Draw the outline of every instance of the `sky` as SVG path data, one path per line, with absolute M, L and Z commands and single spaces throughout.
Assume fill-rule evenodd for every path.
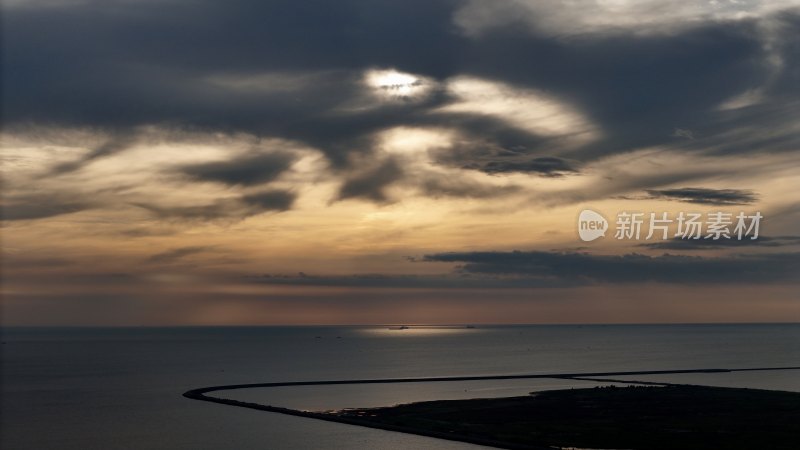
M 800 322 L 800 1 L 510 0 L 229 0 L 6 0 L 2 6 L 2 121 L 1 166 L 2 320 L 5 325 L 131 326 L 156 325 L 765 322 Z M 621 212 L 676 219 L 681 213 L 761 215 L 758 239 L 730 237 L 682 239 L 675 219 L 665 235 L 616 238 Z M 582 241 L 577 218 L 588 208 L 606 219 L 610 229 L 596 240 Z

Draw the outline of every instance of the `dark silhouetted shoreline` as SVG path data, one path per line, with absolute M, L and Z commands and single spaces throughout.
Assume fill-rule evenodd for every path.
M 684 385 L 656 386 L 602 387 L 546 391 L 529 396 L 485 399 L 430 401 L 382 408 L 350 409 L 338 413 L 346 417 L 356 417 L 367 422 L 430 432 L 447 433 L 468 442 L 480 440 L 494 441 L 502 448 L 573 448 L 660 450 L 750 450 L 754 449 L 795 450 L 800 439 L 800 393 L 749 389 Z
M 668 405 L 674 420 L 682 418 L 681 408 L 690 408 L 693 395 L 701 394 L 722 395 L 727 399 L 723 410 L 731 413 L 754 399 L 762 401 L 766 399 L 783 404 L 789 401 L 791 417 L 800 420 L 800 394 L 787 392 L 684 385 L 666 383 L 594 378 L 619 376 L 741 372 L 748 371 L 796 370 L 800 367 L 768 367 L 764 368 L 658 370 L 654 371 L 601 372 L 440 377 L 306 381 L 259 383 L 213 386 L 186 391 L 183 396 L 192 399 L 295 416 L 439 438 L 501 448 L 537 450 L 557 448 L 561 446 L 592 447 L 597 445 L 579 445 L 565 442 L 553 443 L 523 433 L 510 440 L 502 427 L 480 426 L 466 420 L 455 412 L 469 410 L 473 420 L 495 423 L 497 418 L 504 417 L 499 423 L 511 423 L 527 417 L 521 407 L 539 408 L 533 399 L 556 399 L 564 402 L 561 406 L 551 403 L 545 409 L 551 412 L 560 410 L 564 427 L 577 420 L 567 414 L 571 409 L 569 401 L 576 401 L 571 395 L 585 396 L 599 408 L 607 407 L 608 393 L 633 392 L 621 402 L 642 403 L 644 395 L 661 405 Z M 352 409 L 334 412 L 313 412 L 205 395 L 212 392 L 243 389 L 296 386 L 410 383 L 497 380 L 550 378 L 618 382 L 649 387 L 571 389 L 540 393 L 533 397 L 519 397 L 466 400 L 443 400 L 382 408 Z M 611 417 L 620 425 L 647 412 L 641 403 L 639 410 L 627 408 L 627 413 Z M 734 429 L 745 426 L 748 419 L 744 416 L 733 416 Z M 758 416 L 763 417 L 771 411 L 786 411 L 772 404 L 764 407 Z M 431 414 L 438 417 L 438 425 L 432 426 L 424 419 Z M 593 439 L 599 430 L 584 425 L 588 436 Z M 522 422 L 527 429 L 536 430 L 535 424 Z M 572 431 L 577 437 L 580 426 L 574 425 Z M 666 416 L 661 415 L 655 422 L 663 421 Z M 629 433 L 625 429 L 614 433 Z M 645 446 L 636 448 L 662 448 Z M 632 432 L 638 437 L 642 433 Z

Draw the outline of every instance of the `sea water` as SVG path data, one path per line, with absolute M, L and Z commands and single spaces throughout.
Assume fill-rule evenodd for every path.
M 477 446 L 190 400 L 180 395 L 188 389 L 215 385 L 285 381 L 444 376 L 800 366 L 800 324 L 738 325 L 585 325 L 477 326 L 473 328 L 412 328 L 394 331 L 385 326 L 317 327 L 64 328 L 7 328 L 3 330 L 0 446 L 4 449 L 327 449 L 465 449 Z M 550 379 L 531 380 L 307 387 L 245 390 L 216 395 L 312 410 L 384 405 L 422 400 L 522 395 L 531 391 L 595 385 L 597 383 Z M 800 391 L 800 371 L 780 371 L 626 377 L 632 380 L 660 381 Z

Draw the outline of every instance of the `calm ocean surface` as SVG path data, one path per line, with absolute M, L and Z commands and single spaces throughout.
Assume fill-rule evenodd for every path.
M 800 366 L 800 324 L 777 325 L 655 325 L 479 326 L 474 329 L 425 329 L 389 330 L 385 327 L 128 328 L 104 329 L 8 328 L 3 329 L 0 446 L 4 449 L 401 449 L 466 449 L 474 446 L 189 400 L 180 395 L 188 389 L 213 385 L 281 381 L 540 373 Z M 595 385 L 591 382 L 540 379 L 532 380 L 342 386 L 323 386 L 233 391 L 216 395 L 312 410 L 384 405 L 428 399 L 518 395 L 536 390 Z M 633 379 L 800 391 L 800 371 L 627 377 Z

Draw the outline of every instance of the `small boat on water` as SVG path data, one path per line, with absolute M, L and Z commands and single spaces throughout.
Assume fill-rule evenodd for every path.
M 395 327 L 390 327 L 387 329 L 392 330 L 404 330 L 409 329 L 409 327 L 404 325 Z

